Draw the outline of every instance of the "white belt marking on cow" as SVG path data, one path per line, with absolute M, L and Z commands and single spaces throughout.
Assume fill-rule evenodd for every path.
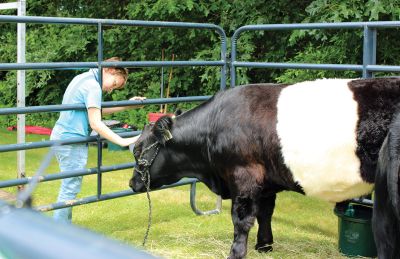
M 360 161 L 356 154 L 356 127 L 358 119 L 357 104 L 353 98 L 353 94 L 348 87 L 349 79 L 322 79 L 316 81 L 299 83 L 283 89 L 278 101 L 277 130 L 285 163 L 292 172 L 294 180 L 299 183 L 307 195 L 318 197 L 332 202 L 336 202 L 360 196 L 371 192 L 373 185 L 363 181 L 360 175 Z

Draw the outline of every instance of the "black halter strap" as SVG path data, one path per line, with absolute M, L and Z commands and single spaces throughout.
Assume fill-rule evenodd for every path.
M 144 148 L 138 160 L 137 161 L 137 165 L 138 165 L 135 169 L 141 176 L 141 178 L 147 188 L 149 188 L 150 184 L 150 178 L 149 169 L 156 157 L 159 151 L 159 147 L 160 147 L 158 142 L 154 142 L 154 143 Z M 156 149 L 151 159 L 149 160 L 142 158 L 144 154 L 151 150 L 151 149 L 155 147 Z M 138 167 L 139 166 L 140 166 L 144 169 L 140 170 Z

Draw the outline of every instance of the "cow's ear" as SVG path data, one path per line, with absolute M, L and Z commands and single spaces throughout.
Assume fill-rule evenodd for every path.
M 174 115 L 177 116 L 181 115 L 183 112 L 184 111 L 180 109 L 176 109 L 178 110 L 175 110 Z
M 164 116 L 162 117 L 156 121 L 153 127 L 153 133 L 160 144 L 165 145 L 165 144 L 168 140 L 172 139 L 171 129 L 173 124 L 173 119 L 169 116 Z

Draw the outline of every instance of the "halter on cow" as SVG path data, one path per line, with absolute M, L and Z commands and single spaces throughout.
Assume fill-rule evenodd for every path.
M 377 168 L 379 151 L 389 130 L 397 132 L 391 123 L 397 112 L 397 106 L 400 102 L 400 79 L 392 78 L 355 80 L 345 79 L 327 79 L 290 85 L 264 84 L 241 86 L 220 92 L 203 104 L 173 119 L 166 116 L 159 119 L 153 126 L 145 128 L 134 149 L 134 155 L 138 162 L 130 184 L 134 191 L 145 191 L 145 185 L 140 173 L 147 170 L 151 179 L 150 188 L 154 189 L 177 181 L 184 177 L 194 177 L 205 183 L 214 193 L 232 201 L 232 218 L 234 226 L 234 238 L 229 258 L 242 258 L 246 256 L 248 234 L 256 218 L 259 225 L 256 248 L 260 253 L 272 250 L 273 237 L 271 227 L 271 220 L 275 205 L 276 193 L 285 190 L 294 191 L 333 202 L 339 202 L 370 193 L 373 187 Z M 388 238 L 377 240 L 378 255 L 397 254 L 400 244 L 397 232 L 391 234 L 385 230 L 378 230 L 377 215 L 381 216 L 380 226 L 386 222 L 398 222 L 385 206 L 375 206 L 374 233 Z M 378 179 L 398 179 L 398 170 L 391 170 L 394 159 L 387 161 L 389 156 L 381 155 L 388 153 L 397 156 L 399 151 L 390 144 L 400 138 L 389 139 L 388 152 L 381 152 Z M 396 188 L 382 190 L 383 185 L 380 180 L 377 184 L 376 203 L 382 200 L 382 193 L 392 198 L 399 195 Z M 159 146 L 158 153 L 154 153 L 150 145 Z

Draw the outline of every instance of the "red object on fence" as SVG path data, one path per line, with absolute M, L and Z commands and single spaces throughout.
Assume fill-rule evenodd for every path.
M 168 114 L 158 112 L 156 113 L 148 113 L 148 120 L 150 123 L 154 123 L 155 122 L 161 117 L 166 115 L 171 117 L 175 114 L 167 113 Z
M 38 126 L 25 126 L 25 132 L 28 134 L 32 134 L 47 135 L 51 135 L 52 129 Z M 6 128 L 8 129 L 6 130 L 10 131 L 17 130 L 17 127 L 15 126 L 11 126 Z

